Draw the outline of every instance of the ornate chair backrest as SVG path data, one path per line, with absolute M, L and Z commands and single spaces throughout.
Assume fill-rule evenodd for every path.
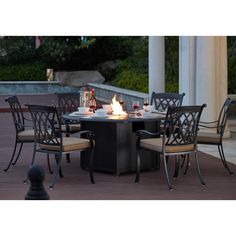
M 33 122 L 35 134 L 35 139 L 36 143 L 40 144 L 45 145 L 59 146 L 62 147 L 62 141 L 61 128 L 59 116 L 56 107 L 45 106 L 35 105 L 28 105 L 29 110 L 31 114 Z
M 225 127 L 229 112 L 230 108 L 233 103 L 233 100 L 229 98 L 227 98 L 224 103 L 221 109 L 218 120 L 217 127 L 217 133 L 221 135 L 222 137 L 224 134 Z
M 167 110 L 169 106 L 173 106 L 177 107 L 182 105 L 183 98 L 185 94 L 167 93 L 157 93 L 153 92 L 151 98 L 151 102 L 152 106 L 153 104 L 155 105 L 155 109 L 158 110 L 163 111 Z
M 4 100 L 7 102 L 8 102 L 10 107 L 14 123 L 15 127 L 17 133 L 23 131 L 25 128 L 24 118 L 22 109 L 19 101 L 17 97 L 15 96 L 11 96 Z
M 201 114 L 203 109 L 206 105 L 205 104 L 201 106 L 189 106 L 173 107 L 169 107 L 167 113 L 166 117 L 166 121 L 164 127 L 165 132 L 169 132 L 167 136 L 165 133 L 163 141 L 163 146 L 172 146 L 185 145 L 192 144 L 196 145 L 196 137 L 198 129 L 198 126 Z
M 62 115 L 66 113 L 76 111 L 77 109 L 80 105 L 80 94 L 78 93 L 58 93 L 58 102 L 59 114 Z

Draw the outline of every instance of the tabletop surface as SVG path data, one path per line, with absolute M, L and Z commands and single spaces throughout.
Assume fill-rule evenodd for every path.
M 150 122 L 157 121 L 165 119 L 165 114 L 161 114 L 153 113 L 144 115 L 140 115 L 128 114 L 127 116 L 107 115 L 104 117 L 97 116 L 93 114 L 90 114 L 90 113 L 86 115 L 82 114 L 79 114 L 75 112 L 72 113 L 64 114 L 63 117 L 65 120 L 78 121 L 82 121 L 101 122 Z

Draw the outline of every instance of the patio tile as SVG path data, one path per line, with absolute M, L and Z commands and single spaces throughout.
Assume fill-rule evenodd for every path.
M 132 173 L 119 176 L 113 176 L 109 174 L 95 172 L 94 176 L 96 182 L 94 185 L 90 184 L 88 173 L 80 168 L 80 161 L 78 153 L 72 154 L 72 163 L 66 163 L 65 157 L 62 164 L 65 177 L 57 182 L 54 190 L 50 191 L 49 186 L 51 180 L 51 176 L 48 172 L 46 162 L 46 157 L 43 155 L 37 155 L 36 159 L 36 163 L 42 165 L 46 172 L 46 176 L 44 184 L 51 199 L 70 200 L 164 200 L 195 200 L 236 199 L 236 176 L 229 176 L 227 172 L 224 168 L 220 160 L 210 155 L 204 154 L 200 152 L 200 163 L 202 174 L 207 185 L 205 187 L 201 186 L 196 174 L 195 163 L 191 157 L 191 165 L 186 176 L 184 176 L 181 170 L 178 179 L 174 180 L 174 191 L 170 192 L 167 187 L 162 162 L 160 171 L 148 172 L 141 173 L 141 180 L 140 184 L 134 184 L 134 174 Z M 32 158 L 33 144 L 26 144 L 16 166 L 11 167 L 7 173 L 3 171 L 9 160 L 13 148 L 15 131 L 14 130 L 11 113 L 0 113 L 1 134 L 0 132 L 0 151 L 1 155 L 0 162 L 0 199 L 7 200 L 23 200 L 30 185 L 24 185 L 23 180 L 26 176 L 29 164 Z M 227 160 L 234 160 L 234 151 L 228 151 L 227 147 L 235 147 L 234 141 L 225 142 L 225 150 Z M 217 156 L 217 149 L 213 150 L 206 145 L 204 151 Z M 174 160 L 170 158 L 169 167 L 170 165 L 170 173 L 174 173 Z M 229 164 L 232 171 L 236 173 L 236 165 Z M 51 101 L 44 97 L 44 101 L 40 100 L 39 102 Z M 37 102 L 36 98 L 29 101 Z M 54 163 L 54 157 L 51 162 Z

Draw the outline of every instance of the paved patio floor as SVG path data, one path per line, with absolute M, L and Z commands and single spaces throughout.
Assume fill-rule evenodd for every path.
M 49 190 L 49 185 L 51 180 L 51 176 L 47 170 L 46 159 L 44 155 L 38 155 L 36 158 L 37 164 L 42 165 L 46 172 L 45 187 L 51 199 L 72 200 L 166 200 L 200 200 L 229 199 L 236 200 L 236 176 L 229 176 L 227 172 L 224 168 L 220 160 L 210 155 L 200 152 L 200 163 L 203 177 L 207 185 L 205 187 L 201 186 L 196 174 L 195 163 L 191 159 L 191 165 L 186 176 L 180 173 L 178 179 L 174 180 L 174 192 L 168 191 L 164 175 L 163 164 L 160 171 L 142 173 L 140 184 L 134 184 L 134 174 L 132 173 L 119 176 L 113 176 L 109 174 L 95 172 L 95 179 L 96 183 L 94 185 L 90 184 L 88 173 L 80 168 L 79 152 L 72 155 L 72 162 L 67 164 L 64 158 L 63 165 L 63 172 L 65 177 L 59 180 L 54 190 Z M 22 153 L 16 166 L 12 166 L 8 172 L 2 171 L 7 165 L 13 149 L 15 131 L 14 130 L 11 114 L 3 111 L 0 115 L 0 122 L 1 126 L 0 139 L 0 199 L 5 200 L 18 200 L 23 199 L 30 185 L 24 185 L 23 180 L 26 176 L 29 164 L 32 157 L 32 144 L 26 144 L 23 148 Z M 49 96 L 29 101 L 42 104 L 55 101 L 53 96 Z M 170 173 L 173 173 L 174 161 L 170 159 Z M 25 96 L 21 98 L 23 102 L 28 103 L 29 97 Z M 230 168 L 236 173 L 236 165 L 229 164 Z M 232 148 L 236 147 L 232 142 Z M 0 104 L 5 104 L 2 100 Z M 53 158 L 52 163 L 55 163 Z M 226 149 L 226 156 L 228 155 Z

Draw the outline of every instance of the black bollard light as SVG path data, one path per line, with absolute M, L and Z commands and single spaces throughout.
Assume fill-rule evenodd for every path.
M 43 182 L 45 177 L 45 173 L 42 167 L 37 165 L 35 165 L 30 168 L 28 172 L 28 178 L 30 181 L 30 187 L 25 197 L 25 200 L 49 200 L 49 196 L 46 191 L 43 185 Z

